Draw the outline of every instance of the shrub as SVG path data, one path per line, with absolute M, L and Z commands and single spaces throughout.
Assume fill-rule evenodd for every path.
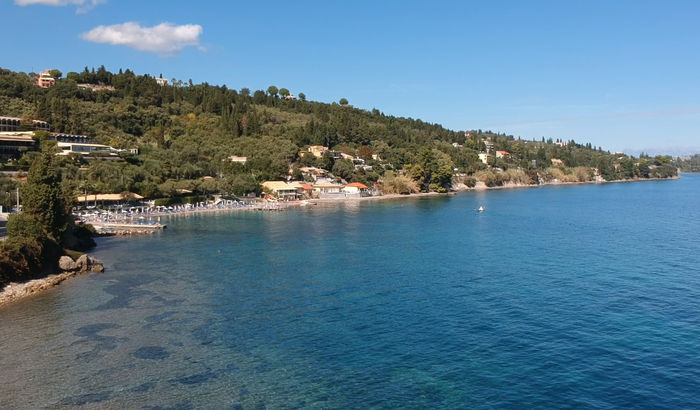
M 418 185 L 413 179 L 403 175 L 396 175 L 392 172 L 388 171 L 384 177 L 379 180 L 380 190 L 383 194 L 409 194 L 421 191 Z
M 530 177 L 524 170 L 520 169 L 514 169 L 512 168 L 505 171 L 506 176 L 509 181 L 515 184 L 533 184 L 533 180 Z
M 576 178 L 578 182 L 584 182 L 592 180 L 593 176 L 593 173 L 591 169 L 587 167 L 577 167 L 575 168 L 574 169 L 574 175 Z
M 487 187 L 496 185 L 497 179 L 497 178 L 495 174 L 491 171 L 487 170 L 482 170 L 484 171 L 478 171 L 475 176 L 477 180 L 484 183 Z

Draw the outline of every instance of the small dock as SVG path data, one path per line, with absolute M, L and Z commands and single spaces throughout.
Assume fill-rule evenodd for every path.
M 151 234 L 159 231 L 165 229 L 167 225 L 158 223 L 154 224 L 137 224 L 129 223 L 107 222 L 92 222 L 91 224 L 99 235 L 128 235 Z

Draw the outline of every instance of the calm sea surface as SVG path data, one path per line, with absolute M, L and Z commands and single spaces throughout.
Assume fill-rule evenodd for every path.
M 626 408 L 700 408 L 700 175 L 683 175 L 681 180 L 509 190 L 442 197 L 315 206 L 284 212 L 245 212 L 172 218 L 166 231 L 150 237 L 101 239 L 94 255 L 105 262 L 106 273 L 79 277 L 30 299 L 0 309 L 0 408 L 216 408 L 510 408 L 557 407 Z M 482 204 L 487 212 L 474 212 Z

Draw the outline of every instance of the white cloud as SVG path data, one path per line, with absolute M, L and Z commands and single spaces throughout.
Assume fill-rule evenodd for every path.
M 38 5 L 42 5 L 58 7 L 63 6 L 73 5 L 77 6 L 77 13 L 84 13 L 90 10 L 100 4 L 104 3 L 108 0 L 14 0 L 14 3 L 19 6 Z
M 115 45 L 123 45 L 143 51 L 152 52 L 162 56 L 173 56 L 188 46 L 196 46 L 202 49 L 199 42 L 199 37 L 203 30 L 202 26 L 193 24 L 181 25 L 175 25 L 171 23 L 164 23 L 151 27 L 142 27 L 139 23 L 133 22 L 107 26 L 99 26 L 81 35 L 84 40 L 99 43 L 105 43 Z

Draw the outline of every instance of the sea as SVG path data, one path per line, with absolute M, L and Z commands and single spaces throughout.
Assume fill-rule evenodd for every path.
M 27 299 L 0 308 L 0 409 L 367 409 L 614 408 L 664 409 L 700 408 L 700 175 L 684 174 L 676 180 L 546 187 L 464 193 L 448 196 L 323 204 L 279 212 L 228 212 L 171 217 L 166 230 L 152 236 L 100 238 L 93 255 L 105 262 L 106 272 L 77 277 Z

